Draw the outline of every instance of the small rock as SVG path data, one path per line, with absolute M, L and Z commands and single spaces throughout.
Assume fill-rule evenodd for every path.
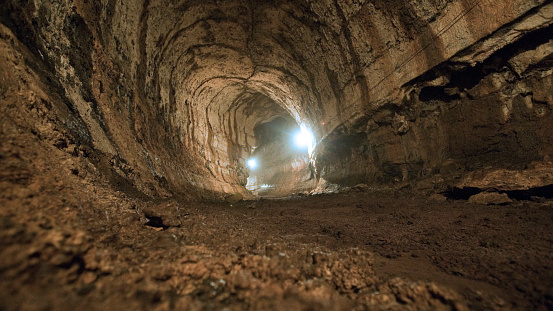
M 532 65 L 538 64 L 540 62 L 553 54 L 553 42 L 550 41 L 546 43 L 539 46 L 535 49 L 528 50 L 517 55 L 508 61 L 511 66 L 517 73 L 517 74 L 521 75 Z
M 180 227 L 182 224 L 180 219 L 181 215 L 181 207 L 178 203 L 172 202 L 163 203 L 163 204 L 148 206 L 143 209 L 144 216 L 148 219 L 148 223 L 145 224 L 152 227 L 164 228 L 167 227 Z
M 544 197 L 536 196 L 531 196 L 530 199 L 531 201 L 541 203 L 546 203 L 547 201 L 548 200 Z
M 395 116 L 392 122 L 392 126 L 396 134 L 401 135 L 405 134 L 406 133 L 410 130 L 410 126 L 405 116 L 399 115 L 395 115 Z
M 352 186 L 352 190 L 359 192 L 366 192 L 370 190 L 369 186 L 365 184 L 358 184 L 353 187 Z
M 243 196 L 239 193 L 235 193 L 230 195 L 224 198 L 226 203 L 234 204 L 239 202 L 243 200 Z
M 71 245 L 78 246 L 82 245 L 87 239 L 87 236 L 85 232 L 77 230 L 67 239 L 67 244 Z
M 434 193 L 436 194 L 432 194 L 429 198 L 428 196 L 428 201 L 438 203 L 442 203 L 448 200 L 447 199 L 445 196 L 444 196 L 438 193 Z
M 241 270 L 236 273 L 236 274 L 233 281 L 235 287 L 239 289 L 247 289 L 252 287 L 253 283 L 253 278 L 251 274 L 242 270 Z
M 93 284 L 86 284 L 80 287 L 76 290 L 76 294 L 80 296 L 85 296 L 89 294 L 91 292 L 96 289 L 96 286 Z
M 508 195 L 504 193 L 490 192 L 481 192 L 481 193 L 471 196 L 468 201 L 470 203 L 488 205 L 497 205 L 508 204 L 513 202 L 508 196 Z
M 81 280 L 84 285 L 88 285 L 91 284 L 97 280 L 97 275 L 93 272 L 89 271 L 85 271 L 81 276 Z

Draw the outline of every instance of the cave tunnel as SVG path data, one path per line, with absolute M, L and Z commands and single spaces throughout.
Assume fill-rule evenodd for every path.
M 283 116 L 258 125 L 254 128 L 256 143 L 248 160 L 249 174 L 246 187 L 253 194 L 260 197 L 283 196 L 293 191 L 309 191 L 313 185 L 313 181 L 309 156 L 314 144 L 312 133 L 305 127 L 300 126 L 290 117 Z M 304 183 L 303 189 L 299 183 Z
M 35 0 L 3 0 L 0 13 L 0 310 L 365 310 L 553 310 L 553 233 L 548 229 L 553 218 L 553 5 L 549 0 L 505 0 L 497 2 L 472 0 L 268 0 L 143 0 L 139 1 Z

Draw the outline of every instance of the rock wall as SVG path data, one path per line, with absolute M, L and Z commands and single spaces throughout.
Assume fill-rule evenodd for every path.
M 86 146 L 98 154 L 98 164 L 119 183 L 127 183 L 146 194 L 163 196 L 203 191 L 208 197 L 237 192 L 249 196 L 245 187 L 249 173 L 245 162 L 260 143 L 254 128 L 278 117 L 288 117 L 311 129 L 318 144 L 310 159 L 291 171 L 281 166 L 265 169 L 290 174 L 282 179 L 293 193 L 315 176 L 317 181 L 349 185 L 362 182 L 378 185 L 399 185 L 430 176 L 453 181 L 466 172 L 490 167 L 522 169 L 536 161 L 546 163 L 551 160 L 551 46 L 552 4 L 544 0 L 471 1 L 467 0 L 383 1 L 267 1 L 247 0 L 225 1 L 185 1 L 151 0 L 128 2 L 71 0 L 45 1 L 6 0 L 0 11 L 1 20 L 30 51 L 38 64 L 51 73 L 52 92 L 63 99 L 52 104 L 70 110 L 74 121 L 64 124 L 74 145 Z
M 501 46 L 493 45 L 497 50 L 482 61 L 470 64 L 460 60 L 474 60 L 481 49 L 463 51 L 473 57 L 461 55 L 443 63 L 403 86 L 399 100 L 383 105 L 351 126 L 342 128 L 327 136 L 317 159 L 319 174 L 329 181 L 350 186 L 363 182 L 377 186 L 393 184 L 397 187 L 408 187 L 428 191 L 447 191 L 452 188 L 467 188 L 474 187 L 507 191 L 544 187 L 551 184 L 552 168 L 552 94 L 553 27 L 548 27 L 532 32 L 520 40 Z M 534 180 L 513 181 L 522 175 L 534 175 Z M 481 183 L 490 176 L 500 177 L 495 182 Z M 473 179 L 474 173 L 480 176 L 477 180 L 467 181 Z M 413 182 L 425 180 L 417 185 Z

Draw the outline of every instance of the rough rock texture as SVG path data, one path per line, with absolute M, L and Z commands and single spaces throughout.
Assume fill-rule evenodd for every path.
M 318 143 L 312 155 L 293 172 L 283 163 L 264 169 L 289 173 L 276 186 L 291 185 L 285 193 L 294 193 L 325 180 L 342 185 L 395 183 L 420 178 L 436 172 L 480 169 L 489 165 L 507 166 L 551 158 L 551 81 L 550 72 L 552 5 L 545 1 L 411 1 L 199 1 L 178 2 L 157 0 L 133 2 L 85 1 L 24 2 L 9 0 L 1 9 L 2 21 L 52 74 L 51 80 L 76 118 L 88 128 L 86 138 L 77 124 L 66 124 L 75 141 L 103 153 L 116 173 L 146 194 L 166 195 L 185 192 L 191 187 L 207 191 L 206 195 L 237 192 L 249 196 L 245 188 L 250 173 L 245 163 L 254 149 L 262 144 L 254 129 L 282 116 L 311 129 Z
M 528 166 L 543 165 L 542 171 L 551 169 L 551 131 L 552 117 L 551 88 L 552 84 L 551 57 L 553 52 L 550 48 L 552 28 L 549 26 L 515 42 L 509 41 L 511 37 L 506 35 L 498 39 L 488 39 L 462 52 L 457 56 L 404 85 L 401 89 L 399 97 L 375 110 L 356 124 L 332 133 L 325 138 L 328 142 L 320 144 L 321 152 L 317 158 L 320 175 L 332 182 L 353 184 L 362 180 L 377 185 L 393 183 L 401 188 L 423 178 L 443 179 L 441 187 L 455 185 L 467 172 L 493 168 L 497 168 L 512 172 L 508 180 L 514 180 L 516 174 L 525 174 L 529 176 L 536 172 Z M 523 18 L 510 27 L 517 29 L 528 29 L 534 20 L 541 21 L 543 16 L 551 16 L 551 10 L 548 6 L 534 16 Z M 519 185 L 519 190 L 551 184 L 549 179 L 536 176 L 530 184 Z M 485 45 L 493 49 L 479 63 Z M 494 36 L 509 33 L 510 29 L 501 29 Z M 527 173 L 519 172 L 528 169 Z
M 462 188 L 470 187 L 488 190 L 510 191 L 521 190 L 528 190 L 534 188 L 538 188 L 553 184 L 553 171 L 551 163 L 546 163 L 527 167 L 524 170 L 514 171 L 502 169 L 491 169 L 479 171 L 475 171 L 468 174 L 459 182 L 458 186 Z
M 458 310 L 553 309 L 553 239 L 550 228 L 553 186 L 553 4 L 546 0 L 347 0 L 201 0 L 175 1 L 3 0 L 0 9 L 0 279 L 0 310 L 124 309 L 161 310 L 306 310 Z M 315 144 L 302 149 L 293 148 L 291 137 L 301 127 L 313 133 Z M 307 198 L 303 196 L 337 191 L 345 194 Z M 257 170 L 246 165 L 253 156 L 261 163 Z M 276 200 L 250 200 L 257 196 L 280 197 Z M 283 199 L 293 194 L 300 195 L 302 200 Z
M 471 196 L 468 200 L 469 203 L 489 205 L 501 205 L 511 203 L 513 202 L 509 197 L 508 195 L 504 193 L 488 192 L 484 192 Z

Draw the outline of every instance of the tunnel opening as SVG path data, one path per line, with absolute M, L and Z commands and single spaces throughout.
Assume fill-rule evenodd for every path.
M 297 101 L 283 99 L 249 86 L 238 85 L 234 88 L 226 88 L 227 96 L 220 96 L 214 99 L 210 105 L 214 111 L 208 114 L 212 125 L 208 130 L 213 136 L 207 142 L 206 153 L 211 152 L 205 157 L 229 164 L 230 179 L 223 175 L 213 182 L 225 183 L 238 186 L 225 191 L 228 195 L 240 193 L 245 198 L 251 199 L 260 196 L 271 196 L 280 197 L 292 194 L 299 185 L 309 191 L 313 186 L 301 186 L 304 180 L 303 172 L 308 166 L 310 153 L 314 144 L 314 139 L 305 125 L 299 125 L 297 107 L 290 106 Z M 227 147 L 226 152 L 221 148 L 213 148 L 213 141 Z M 298 134 L 304 134 L 303 138 L 302 145 L 298 145 Z M 225 104 L 230 96 L 234 97 L 230 104 Z M 306 143 L 305 134 L 309 134 Z
M 309 154 L 313 144 L 312 137 L 306 128 L 299 125 L 292 117 L 288 116 L 279 116 L 269 121 L 259 123 L 254 128 L 256 145 L 252 146 L 252 151 L 248 160 L 249 174 L 246 189 L 256 196 L 267 197 L 276 197 L 289 195 L 292 190 L 309 190 L 311 186 L 298 186 L 311 178 L 309 163 L 310 159 Z

